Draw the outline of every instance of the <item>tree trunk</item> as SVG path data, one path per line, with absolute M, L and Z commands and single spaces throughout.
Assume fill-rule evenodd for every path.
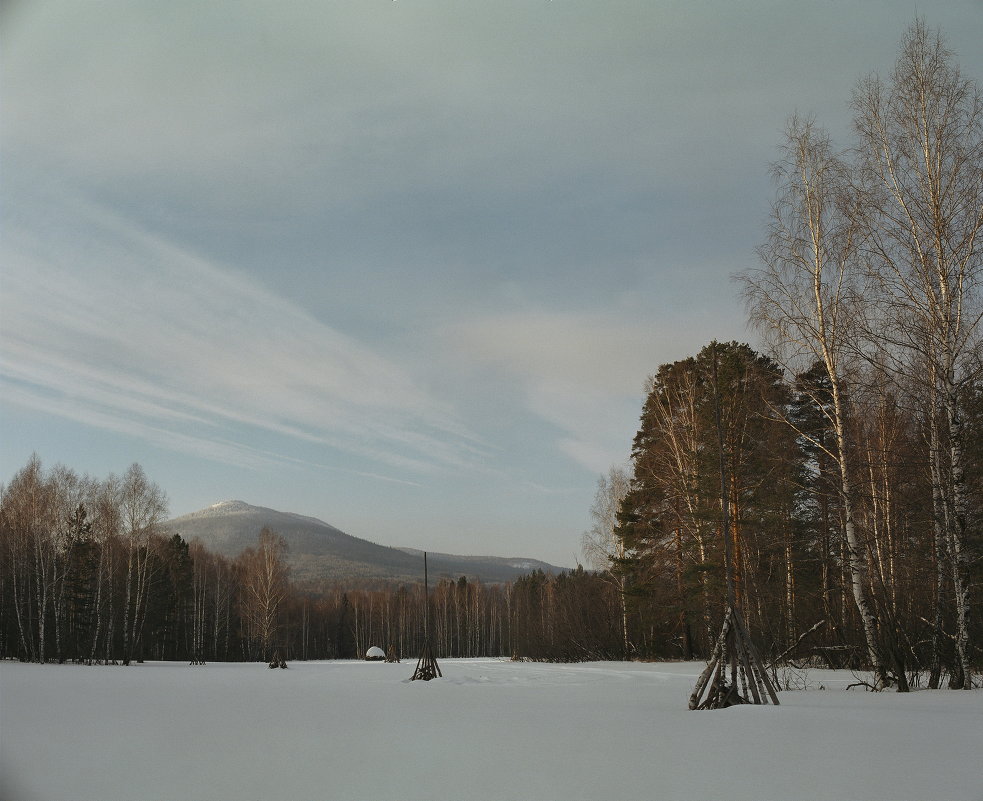
M 890 680 L 878 641 L 877 620 L 869 600 L 867 590 L 868 582 L 866 560 L 857 532 L 854 513 L 854 491 L 849 467 L 850 457 L 846 439 L 844 417 L 838 381 L 832 380 L 832 389 L 835 419 L 834 428 L 839 454 L 841 500 L 843 505 L 847 563 L 852 594 L 862 622 L 869 661 L 875 674 L 875 684 L 879 687 L 889 686 Z
M 952 387 L 946 397 L 947 413 L 949 428 L 951 462 L 952 512 L 947 529 L 947 539 L 956 611 L 956 647 L 961 675 L 951 686 L 955 689 L 973 689 L 972 670 L 970 660 L 970 592 L 967 578 L 968 560 L 963 546 L 967 525 L 967 501 L 965 479 L 963 467 L 963 425 L 956 390 Z

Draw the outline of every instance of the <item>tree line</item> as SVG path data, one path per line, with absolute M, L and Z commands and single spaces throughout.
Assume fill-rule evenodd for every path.
M 361 658 L 373 644 L 400 656 L 413 657 L 421 651 L 426 621 L 436 657 L 509 656 L 540 659 L 582 659 L 619 653 L 605 642 L 613 622 L 597 618 L 604 606 L 594 601 L 606 591 L 605 579 L 583 570 L 555 577 L 539 571 L 502 586 L 464 578 L 442 579 L 426 594 L 423 585 L 383 583 L 376 587 L 293 583 L 286 565 L 287 543 L 274 530 L 257 531 L 256 543 L 232 560 L 211 552 L 198 541 L 187 542 L 178 534 L 165 535 L 161 526 L 167 515 L 167 495 L 135 463 L 122 476 L 96 480 L 59 465 L 47 471 L 36 455 L 0 491 L 0 658 L 93 664 L 129 664 L 146 660 L 225 661 L 287 659 Z
M 166 493 L 135 463 L 121 477 L 112 475 L 102 480 L 80 475 L 62 464 L 46 471 L 36 455 L 0 490 L 0 656 L 38 662 L 129 663 L 146 658 L 192 659 L 206 654 L 212 658 L 230 658 L 245 652 L 258 637 L 250 607 L 249 581 L 258 571 L 257 560 L 249 552 L 233 563 L 208 552 L 198 543 L 188 544 L 178 536 L 166 537 L 159 528 L 167 513 Z

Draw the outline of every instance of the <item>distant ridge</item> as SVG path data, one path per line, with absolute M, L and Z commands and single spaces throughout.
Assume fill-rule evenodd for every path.
M 422 573 L 422 550 L 383 546 L 348 534 L 316 518 L 252 505 L 240 500 L 227 500 L 167 521 L 164 525 L 166 531 L 179 534 L 186 540 L 200 539 L 208 549 L 232 559 L 246 548 L 255 544 L 260 530 L 266 526 L 283 536 L 289 547 L 289 561 L 294 581 L 418 581 Z M 487 583 L 507 582 L 536 569 L 556 573 L 563 569 L 538 560 L 516 557 L 464 556 L 427 552 L 431 577 L 456 579 L 463 575 Z

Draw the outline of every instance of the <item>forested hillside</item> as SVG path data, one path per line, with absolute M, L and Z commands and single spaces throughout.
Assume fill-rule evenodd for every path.
M 165 522 L 162 527 L 167 534 L 179 534 L 187 541 L 200 540 L 209 550 L 233 559 L 256 541 L 256 533 L 264 527 L 272 529 L 282 536 L 288 545 L 287 559 L 293 580 L 318 584 L 334 582 L 415 582 L 421 574 L 422 552 L 407 548 L 386 547 L 348 534 L 316 518 L 251 505 L 241 501 L 225 501 Z M 559 573 L 559 568 L 534 559 L 452 555 L 429 553 L 431 576 L 457 579 L 462 575 L 486 582 L 499 583 L 511 580 L 534 569 Z

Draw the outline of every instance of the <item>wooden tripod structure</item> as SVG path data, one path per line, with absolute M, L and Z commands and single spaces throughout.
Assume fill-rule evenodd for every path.
M 776 691 L 753 644 L 738 608 L 729 606 L 725 615 L 720 635 L 715 644 L 709 663 L 700 676 L 689 700 L 689 709 L 717 709 L 745 703 L 780 705 Z
M 718 385 L 716 346 L 713 342 L 713 374 L 715 422 L 717 430 L 720 466 L 722 517 L 722 525 L 725 548 L 725 569 L 727 593 L 727 606 L 720 634 L 715 644 L 709 663 L 700 676 L 689 700 L 689 709 L 718 709 L 742 703 L 769 704 L 779 705 L 776 691 L 763 665 L 747 629 L 737 601 L 734 584 L 732 547 L 730 531 L 729 498 Z
M 429 612 L 428 589 L 427 556 L 425 551 L 424 558 L 425 593 L 424 598 L 424 638 L 423 647 L 411 680 L 418 680 L 429 681 L 443 675 L 433 655 L 429 635 Z

